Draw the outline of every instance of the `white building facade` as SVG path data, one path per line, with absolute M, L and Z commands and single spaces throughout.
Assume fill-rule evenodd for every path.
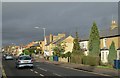
M 85 50 L 84 53 L 86 56 L 87 56 L 89 52 L 88 47 L 88 42 L 90 41 L 87 40 L 83 40 L 85 41 L 80 41 L 79 44 L 81 48 L 81 49 Z

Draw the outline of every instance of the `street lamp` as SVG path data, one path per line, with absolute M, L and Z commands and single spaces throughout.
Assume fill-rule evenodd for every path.
M 47 28 L 42 28 L 44 32 L 44 50 L 45 48 L 46 43 L 45 34 L 45 29 Z M 39 27 L 35 27 L 33 28 L 40 29 L 40 27 Z

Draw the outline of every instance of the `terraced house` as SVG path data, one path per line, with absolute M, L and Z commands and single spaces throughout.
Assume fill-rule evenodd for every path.
M 65 52 L 63 53 L 66 53 L 70 51 L 71 53 L 72 51 L 73 46 L 73 42 L 74 38 L 71 36 L 67 36 L 63 33 L 64 34 L 58 34 L 57 36 L 50 34 L 50 35 L 46 37 L 47 43 L 45 46 L 47 51 L 49 52 L 50 56 L 53 55 L 53 48 L 57 46 L 57 45 L 61 43 L 61 45 L 65 48 Z
M 53 50 L 53 49 L 56 45 L 53 43 L 65 37 L 65 34 L 63 33 L 61 34 L 56 35 L 58 36 L 50 34 L 49 36 L 46 36 L 46 42 L 45 49 L 48 53 L 49 51 L 49 55 L 50 57 L 53 53 L 52 54 Z
M 120 47 L 120 34 L 118 32 L 118 26 L 116 22 L 117 21 L 112 20 L 111 25 L 108 29 L 105 29 L 101 31 L 99 31 L 100 37 L 100 41 L 101 55 L 101 61 L 104 63 L 108 62 L 108 57 L 109 51 L 108 51 L 110 46 L 112 42 L 113 41 L 114 41 L 116 50 Z M 84 52 L 87 56 L 89 54 L 88 51 L 89 53 L 88 48 L 88 41 L 89 37 L 87 37 L 80 40 L 80 45 L 82 49 L 85 49 L 85 52 Z M 120 53 L 117 53 L 117 55 L 116 59 L 119 58 Z M 102 51 L 102 50 L 106 50 L 107 51 Z

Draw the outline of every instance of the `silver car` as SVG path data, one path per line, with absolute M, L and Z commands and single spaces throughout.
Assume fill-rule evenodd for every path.
M 5 58 L 5 60 L 13 60 L 13 56 L 9 55 L 6 55 Z
M 24 55 L 20 56 L 16 59 L 16 68 L 25 67 L 29 67 L 33 68 L 33 60 L 30 56 Z

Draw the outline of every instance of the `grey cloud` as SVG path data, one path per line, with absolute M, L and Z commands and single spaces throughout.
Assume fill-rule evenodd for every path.
M 33 2 L 35 3 L 23 3 L 17 2 L 19 3 L 14 3 L 10 2 L 12 3 L 3 3 L 2 9 L 3 9 L 3 31 L 3 43 L 5 43 L 5 44 L 9 42 L 9 39 L 12 40 L 17 43 L 17 42 L 20 43 L 23 41 L 24 43 L 29 41 L 43 39 L 43 30 L 41 29 L 34 29 L 34 27 L 38 26 L 47 28 L 46 29 L 46 35 L 48 35 L 51 33 L 56 34 L 54 33 L 63 32 L 67 32 L 67 34 L 74 34 L 74 33 L 76 30 L 80 32 L 79 33 L 80 37 L 85 34 L 88 34 L 93 21 L 96 21 L 99 28 L 100 29 L 104 28 L 108 28 L 111 22 L 112 15 L 115 17 L 113 18 L 117 20 L 118 14 L 117 10 L 118 8 L 117 2 L 115 3 L 103 3 L 105 2 L 100 3 L 92 2 L 93 3 L 86 2 L 88 3 L 78 2 L 77 3 L 75 2 L 71 3 L 67 2 L 68 3 L 60 2 L 48 3 L 50 2 L 45 3 L 37 2 L 39 3 Z

